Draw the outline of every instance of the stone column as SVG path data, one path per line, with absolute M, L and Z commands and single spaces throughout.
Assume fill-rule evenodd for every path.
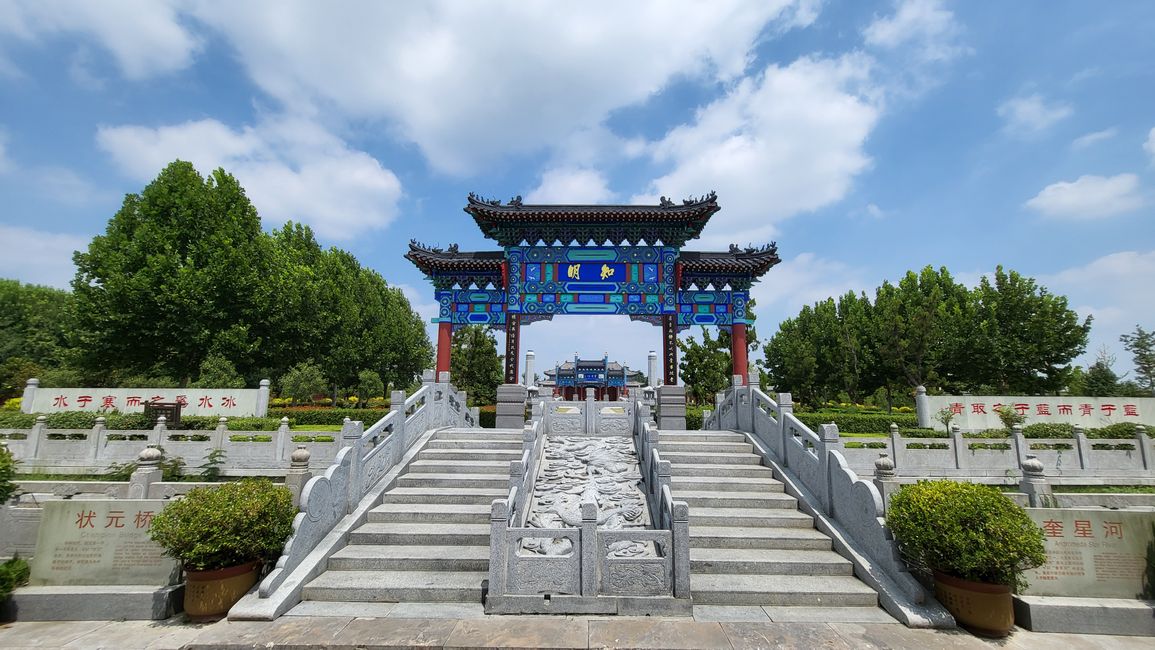
M 436 356 L 436 366 L 435 370 L 437 373 L 450 371 L 451 348 L 452 342 L 452 323 L 448 321 L 441 321 L 438 325 L 438 332 Z
M 684 430 L 686 426 L 686 411 L 685 386 L 664 385 L 657 388 L 657 410 L 656 414 L 659 430 Z
M 1073 428 L 1075 441 L 1080 463 L 1080 468 L 1085 470 L 1091 468 L 1091 449 L 1082 426 L 1076 423 Z
M 37 416 L 34 424 L 28 435 L 25 449 L 28 458 L 33 459 L 38 458 L 38 454 L 45 438 L 47 426 L 46 421 L 46 415 Z
M 880 453 L 878 459 L 874 462 L 875 469 L 873 482 L 880 494 L 883 506 L 883 514 L 887 511 L 890 494 L 897 489 L 898 485 L 896 480 L 895 465 L 893 461 L 887 453 Z
M 651 387 L 655 387 L 660 384 L 657 371 L 657 355 L 656 351 L 652 350 L 648 354 L 647 360 L 648 366 L 648 375 L 647 373 L 648 385 Z
M 534 370 L 535 354 L 533 350 L 527 350 L 525 358 L 524 385 L 528 388 L 533 388 L 535 384 L 534 377 Z
M 581 579 L 581 596 L 590 597 L 596 596 L 598 588 L 598 577 L 601 554 L 598 552 L 597 525 L 598 505 L 592 501 L 583 500 L 580 505 L 582 519 L 581 528 L 581 541 L 580 545 L 581 561 L 580 573 Z
M 781 392 L 777 394 L 777 402 L 779 409 L 779 433 L 777 442 L 779 459 L 784 467 L 788 466 L 787 442 L 791 436 L 786 420 L 786 415 L 792 415 L 793 411 L 792 393 Z
M 819 466 L 818 480 L 820 484 L 819 496 L 827 515 L 833 516 L 834 512 L 833 497 L 831 493 L 830 468 L 830 452 L 840 448 L 840 439 L 837 424 L 821 424 L 817 433 L 822 447 L 818 450 Z
M 957 424 L 952 424 L 950 427 L 951 444 L 953 449 L 956 469 L 962 469 L 964 454 L 966 447 L 965 441 Z
M 218 424 L 213 433 L 212 442 L 213 447 L 219 449 L 223 448 L 228 436 L 228 418 L 223 416 L 218 418 Z
M 746 379 L 747 365 L 747 356 L 748 352 L 747 348 L 746 325 L 743 323 L 735 323 L 731 326 L 732 360 L 732 372 L 733 376 L 738 377 L 740 382 L 744 384 Z
M 305 485 L 312 477 L 309 467 L 311 454 L 305 445 L 300 445 L 290 454 L 290 468 L 286 473 L 285 484 L 292 494 L 292 502 L 295 507 L 299 507 L 301 494 Z
M 519 359 L 520 327 L 520 314 L 506 314 L 505 375 L 505 383 L 513 385 L 519 383 L 519 375 L 518 371 Z
M 167 418 L 162 415 L 157 418 L 156 423 L 151 434 L 152 444 L 161 445 L 166 441 L 167 433 Z
M 585 423 L 584 428 L 587 435 L 593 435 L 597 433 L 597 414 L 595 389 L 591 388 L 586 388 L 585 395 L 585 407 L 584 411 L 585 417 Z
M 162 480 L 163 474 L 160 464 L 164 457 L 157 445 L 150 445 L 138 454 L 137 463 L 137 468 L 130 477 L 127 495 L 127 499 L 148 499 L 151 485 Z
M 280 422 L 280 425 L 276 433 L 275 441 L 276 451 L 276 460 L 280 461 L 284 461 L 287 454 L 287 448 L 291 440 L 290 426 L 290 422 L 287 417 L 283 417 Z
M 523 428 L 525 424 L 525 406 L 527 394 L 526 386 L 514 383 L 508 383 L 497 387 L 496 421 L 495 426 L 500 429 L 508 428 L 519 429 Z
M 1020 490 L 1028 496 L 1030 507 L 1056 507 L 1051 487 L 1045 477 L 1043 464 L 1033 455 L 1027 455 L 1021 466 L 1024 476 L 1020 483 Z
M 1016 460 L 1021 466 L 1026 460 L 1029 447 L 1024 435 L 1021 424 L 1014 424 L 1011 429 L 1011 434 L 1012 440 L 1016 454 Z
M 929 401 L 925 387 L 920 385 L 916 387 L 915 401 L 916 403 L 916 414 L 919 427 L 925 428 L 929 428 L 934 426 L 933 414 L 930 413 Z
M 1135 426 L 1136 445 L 1139 448 L 1144 469 L 1151 470 L 1155 464 L 1155 455 L 1153 452 L 1151 439 L 1147 436 L 1145 426 L 1140 424 Z
M 33 413 L 33 405 L 37 391 L 39 387 L 39 379 L 35 378 L 29 378 L 26 383 L 22 397 L 21 406 L 21 412 L 27 414 Z
M 270 379 L 262 379 L 259 384 L 257 403 L 255 413 L 256 417 L 266 417 L 270 400 Z
M 890 461 L 892 469 L 898 466 L 899 460 L 900 448 L 905 454 L 905 444 L 901 437 L 897 424 L 892 422 L 889 427 L 891 443 L 891 453 L 892 457 Z

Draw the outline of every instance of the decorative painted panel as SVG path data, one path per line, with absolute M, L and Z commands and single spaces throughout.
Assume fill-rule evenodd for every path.
M 748 324 L 746 309 L 748 301 L 748 293 L 744 291 L 682 291 L 678 292 L 678 326 L 700 325 L 729 326 L 735 322 Z
M 505 325 L 505 292 L 500 290 L 473 290 L 457 289 L 437 291 L 436 295 L 439 305 L 439 321 L 450 321 L 456 326 L 472 324 Z
M 557 247 L 515 246 L 506 248 L 509 272 L 509 290 L 506 297 L 506 310 L 510 313 L 541 314 L 666 314 L 675 313 L 674 270 L 678 249 L 671 247 L 625 246 L 612 247 Z

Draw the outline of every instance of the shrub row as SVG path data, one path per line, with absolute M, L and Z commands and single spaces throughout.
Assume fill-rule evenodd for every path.
M 901 414 L 873 414 L 859 413 L 855 414 L 824 412 L 795 414 L 799 420 L 813 430 L 817 431 L 821 424 L 833 423 L 837 425 L 840 432 L 851 433 L 889 433 L 890 423 L 895 423 L 902 429 L 918 429 L 917 415 Z
M 1066 423 L 1037 423 L 1023 427 L 1023 434 L 1025 438 L 1065 439 L 1074 438 L 1074 426 Z M 1130 423 L 1116 423 L 1105 427 L 1085 429 L 1084 433 L 1088 439 L 1115 439 L 1130 438 L 1135 435 L 1135 425 Z M 976 432 L 963 432 L 963 438 L 1010 438 L 1010 430 L 1003 428 L 995 428 Z M 1155 437 L 1155 427 L 1147 427 L 1147 437 Z
M 496 405 L 487 405 L 479 407 L 479 426 L 485 428 L 495 428 L 496 424 Z
M 288 417 L 294 423 L 300 425 L 341 425 L 346 417 L 355 421 L 364 421 L 366 428 L 388 414 L 386 409 L 337 409 L 333 408 L 317 409 L 287 408 L 269 408 L 268 417 L 278 421 L 283 417 Z
M 699 405 L 687 405 L 686 410 L 686 429 L 696 431 L 702 429 L 704 411 L 706 407 Z

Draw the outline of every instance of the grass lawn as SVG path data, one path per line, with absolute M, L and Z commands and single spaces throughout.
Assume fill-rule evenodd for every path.
M 294 425 L 291 429 L 291 431 L 300 432 L 340 432 L 342 428 L 342 425 L 334 424 L 335 425 L 317 424 L 303 424 L 301 425 Z
M 839 438 L 884 438 L 889 437 L 889 433 L 849 433 L 839 432 Z
M 1108 493 L 1131 494 L 1155 494 L 1155 486 L 1149 485 L 1136 485 L 1132 486 L 1120 485 L 1106 485 L 1102 486 L 1090 485 L 1056 485 L 1052 487 L 1053 492 L 1060 493 Z

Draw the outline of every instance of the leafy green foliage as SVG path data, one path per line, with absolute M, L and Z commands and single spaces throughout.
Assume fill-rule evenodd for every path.
M 1023 427 L 1023 434 L 1025 438 L 1074 438 L 1074 426 L 1066 423 L 1036 423 Z
M 356 394 L 362 406 L 367 406 L 373 398 L 382 396 L 385 390 L 385 387 L 379 374 L 370 370 L 363 370 L 358 375 L 358 381 Z
M 267 418 L 277 422 L 283 417 L 288 417 L 292 425 L 342 425 L 346 417 L 354 421 L 359 420 L 369 426 L 388 413 L 384 410 L 352 409 L 322 408 L 311 409 L 269 409 Z M 250 429 L 253 430 L 275 430 L 276 426 L 271 429 Z M 235 430 L 248 430 L 237 426 Z M 230 419 L 230 429 L 232 425 Z
M 220 353 L 210 353 L 200 365 L 197 381 L 191 384 L 195 387 L 208 388 L 245 388 L 246 384 L 245 380 L 238 372 L 233 363 Z
M 7 447 L 0 447 L 0 507 L 2 507 L 15 492 L 17 486 L 12 482 L 16 475 L 19 462 Z
M 0 400 L 20 395 L 27 379 L 33 377 L 44 379 L 44 372 L 65 366 L 69 360 L 70 337 L 74 324 L 74 302 L 71 293 L 49 287 L 25 284 L 15 280 L 0 279 Z
M 816 431 L 821 424 L 835 423 L 841 432 L 850 433 L 889 433 L 891 423 L 898 424 L 900 428 L 918 428 L 917 416 L 912 415 L 852 413 L 834 413 L 821 411 L 810 413 L 796 413 L 795 417 L 808 427 Z
M 281 393 L 290 397 L 297 403 L 308 404 L 315 395 L 324 393 L 326 389 L 326 381 L 321 369 L 317 364 L 313 363 L 312 358 L 299 363 L 294 366 L 280 378 Z
M 36 415 L 7 411 L 0 411 L 0 429 L 30 429 L 35 423 Z
M 15 554 L 12 558 L 0 564 L 0 603 L 5 602 L 16 588 L 27 583 L 30 576 L 30 566 L 24 559 Z
M 932 569 L 966 580 L 1016 586 L 1020 591 L 1027 586 L 1022 577 L 1022 571 L 1042 565 L 1046 561 L 1042 531 L 1021 508 L 994 487 L 944 480 L 905 485 L 892 496 L 886 517 L 887 526 L 894 535 L 904 559 L 913 566 Z
M 201 470 L 199 476 L 203 481 L 215 482 L 221 478 L 221 466 L 225 463 L 227 459 L 225 450 L 220 448 L 214 448 L 207 453 L 202 464 L 197 467 Z
M 1155 394 L 1155 332 L 1145 330 L 1142 326 L 1136 325 L 1134 332 L 1120 336 L 1120 340 L 1124 346 L 1133 356 L 1133 363 L 1135 368 L 1136 382 L 1140 388 L 1149 395 Z
M 453 384 L 460 390 L 466 391 L 471 405 L 486 405 L 495 403 L 497 386 L 503 382 L 503 371 L 500 357 L 497 352 L 497 343 L 492 330 L 488 326 L 468 325 L 453 332 L 450 371 Z
M 707 407 L 705 406 L 701 406 L 687 405 L 686 410 L 686 426 L 687 430 L 701 430 L 702 427 L 704 411 Z
M 707 328 L 701 327 L 701 344 L 692 335 L 687 339 L 678 339 L 677 344 L 682 353 L 679 368 L 680 376 L 686 387 L 688 400 L 692 404 L 706 405 L 713 404 L 715 394 L 727 388 L 731 383 L 732 366 L 729 337 L 724 340 L 721 331 L 717 338 L 713 338 Z
M 479 408 L 478 425 L 483 428 L 496 428 L 496 405 L 484 405 Z
M 1085 437 L 1099 439 L 1117 439 L 1134 438 L 1136 434 L 1134 424 L 1127 422 L 1109 425 L 1105 427 L 1089 429 L 1085 431 Z M 1145 427 L 1147 437 L 1155 437 L 1155 427 Z
M 1009 405 L 1004 405 L 994 410 L 997 416 L 1005 428 L 1008 430 L 1012 429 L 1015 425 L 1020 425 L 1024 423 L 1026 419 L 1025 415 L 1021 414 Z
M 288 488 L 274 484 L 267 479 L 246 479 L 217 486 L 193 489 L 182 498 L 171 503 L 154 517 L 149 536 L 164 548 L 166 554 L 181 561 L 187 570 L 214 570 L 253 562 L 272 563 L 281 553 L 285 542 L 292 530 L 292 522 L 296 512 Z

